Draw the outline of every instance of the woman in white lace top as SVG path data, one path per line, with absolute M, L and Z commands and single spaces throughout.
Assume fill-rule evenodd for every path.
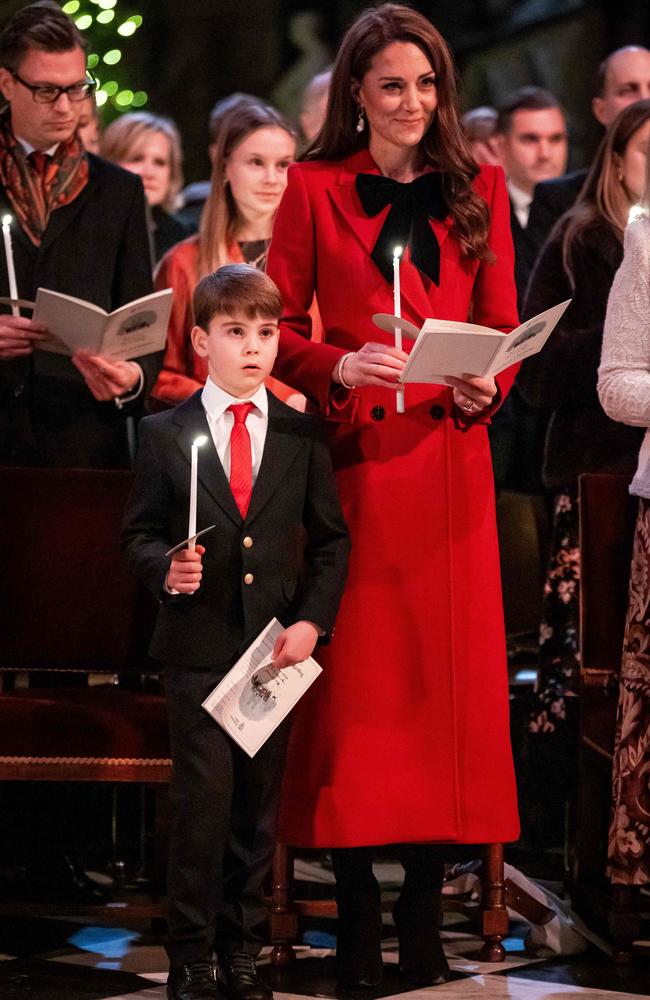
M 650 880 L 650 839 L 648 817 L 650 813 L 650 787 L 647 780 L 650 764 L 650 375 L 650 161 L 647 157 L 645 194 L 642 199 L 645 215 L 630 224 L 625 231 L 623 261 L 615 277 L 608 303 L 598 384 L 599 398 L 604 409 L 611 418 L 633 426 L 646 428 L 630 492 L 639 497 L 630 579 L 629 596 L 620 680 L 620 689 L 613 771 L 612 815 L 609 836 L 609 874 L 614 883 L 632 885 L 648 884 Z

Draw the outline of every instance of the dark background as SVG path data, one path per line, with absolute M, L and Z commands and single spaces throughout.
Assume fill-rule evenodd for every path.
M 268 98 L 278 97 L 277 86 L 301 80 L 314 63 L 324 64 L 353 16 L 368 4 L 354 0 L 330 0 L 321 3 L 294 0 L 119 0 L 119 15 L 142 14 L 143 25 L 130 39 L 122 40 L 123 58 L 119 69 L 134 90 L 145 89 L 149 95 L 148 109 L 174 117 L 183 134 L 187 180 L 195 180 L 208 175 L 206 121 L 214 101 L 237 89 Z M 434 0 L 411 4 L 428 16 L 445 36 L 455 53 L 462 80 L 463 107 L 494 103 L 513 88 L 525 84 L 543 85 L 555 91 L 567 108 L 572 134 L 571 167 L 588 162 L 599 134 L 589 112 L 594 70 L 605 54 L 620 45 L 634 43 L 650 46 L 650 0 Z M 295 14 L 306 10 L 316 13 L 320 21 L 321 50 L 310 63 L 291 39 Z M 0 0 L 0 24 L 24 4 L 24 0 Z M 294 100 L 282 109 L 290 115 L 296 111 Z

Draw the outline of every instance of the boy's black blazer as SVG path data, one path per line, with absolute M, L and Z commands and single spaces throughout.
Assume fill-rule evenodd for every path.
M 298 412 L 268 393 L 269 422 L 262 460 L 246 519 L 242 519 L 213 444 L 199 391 L 175 409 L 146 418 L 140 424 L 140 440 L 134 487 L 125 515 L 122 542 L 134 570 L 161 603 L 149 652 L 152 657 L 183 668 L 229 667 L 274 616 L 285 626 L 299 620 L 310 620 L 330 635 L 345 582 L 350 541 L 338 498 L 329 452 L 319 418 Z M 188 535 L 191 442 L 202 433 L 209 439 L 199 452 L 197 530 L 216 523 L 216 528 L 205 536 L 202 585 L 193 595 L 166 596 L 162 586 L 171 560 L 164 552 Z

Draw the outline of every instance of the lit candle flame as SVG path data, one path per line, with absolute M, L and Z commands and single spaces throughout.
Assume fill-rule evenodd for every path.
M 9 214 L 7 214 L 2 217 L 2 225 L 4 226 L 10 226 L 13 220 L 12 216 Z
M 199 435 L 201 436 L 196 437 L 193 442 L 193 446 L 200 447 L 207 442 L 207 436 L 203 435 Z
M 397 258 L 401 257 L 403 250 L 402 246 L 395 246 L 393 254 L 395 258 Z

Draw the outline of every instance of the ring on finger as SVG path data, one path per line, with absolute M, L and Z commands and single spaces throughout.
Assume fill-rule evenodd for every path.
M 473 400 L 467 400 L 467 401 L 464 405 L 463 403 L 463 407 L 467 412 L 471 412 L 474 407 L 474 403 Z

